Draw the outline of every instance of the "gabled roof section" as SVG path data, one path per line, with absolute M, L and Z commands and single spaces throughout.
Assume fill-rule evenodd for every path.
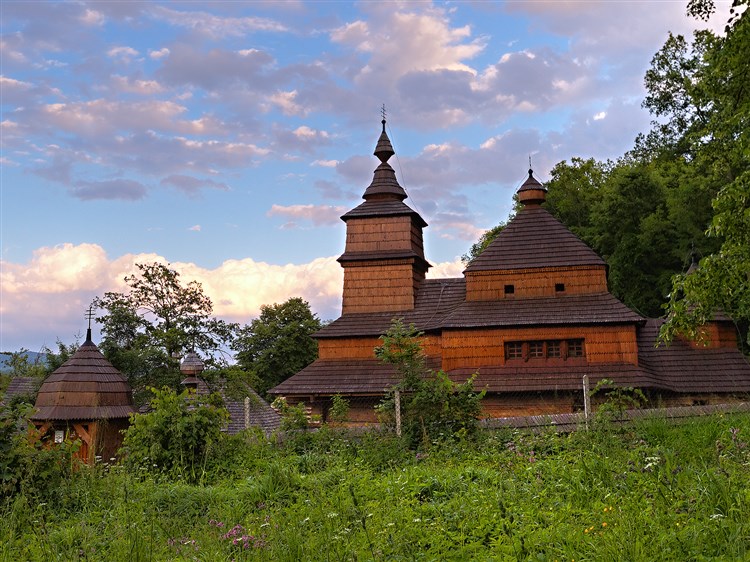
M 465 300 L 465 282 L 463 278 L 426 279 L 420 287 L 415 300 L 415 306 L 413 310 L 406 311 L 350 314 L 343 315 L 314 334 L 315 338 L 357 337 L 374 336 L 379 336 L 386 332 L 390 326 L 393 319 L 401 319 L 407 325 L 414 324 L 417 329 L 423 331 L 428 331 L 440 328 L 445 318 L 458 306 Z
M 547 267 L 584 266 L 588 265 L 605 266 L 605 262 L 590 248 L 540 205 L 526 205 L 516 215 L 485 250 L 466 267 L 465 272 L 500 270 L 529 269 Z

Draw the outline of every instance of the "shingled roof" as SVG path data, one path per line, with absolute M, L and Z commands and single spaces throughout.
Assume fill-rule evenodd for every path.
M 101 353 L 92 340 L 89 329 L 86 341 L 79 347 L 72 357 L 45 379 L 39 390 L 35 406 L 36 410 L 30 419 L 39 421 L 50 420 L 92 420 L 126 418 L 137 410 L 133 406 L 132 390 L 126 379 Z
M 638 331 L 639 364 L 659 379 L 661 388 L 683 392 L 750 392 L 750 364 L 737 348 L 695 346 L 677 337 L 668 345 L 658 341 L 659 329 L 665 320 L 659 319 L 650 319 Z
M 426 279 L 420 287 L 415 302 L 415 309 L 401 312 L 389 312 L 346 314 L 326 326 L 314 334 L 314 338 L 328 338 L 362 336 L 380 336 L 388 330 L 394 317 L 400 319 L 407 325 L 414 324 L 418 330 L 425 331 L 439 329 L 447 316 L 465 300 L 465 282 L 463 278 Z
M 493 270 L 510 270 L 549 267 L 565 267 L 590 265 L 605 266 L 605 262 L 590 248 L 540 205 L 528 205 L 523 208 L 517 214 L 481 254 L 468 265 L 464 272 L 471 272 Z
M 504 299 L 497 301 L 466 301 L 454 309 L 442 323 L 442 328 L 505 327 L 554 325 L 576 325 L 637 323 L 646 321 L 609 293 L 513 299 Z

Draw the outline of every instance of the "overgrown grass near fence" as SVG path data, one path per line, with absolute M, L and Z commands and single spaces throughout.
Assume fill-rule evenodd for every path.
M 674 421 L 654 419 L 563 434 L 504 429 L 481 432 L 476 441 L 435 444 L 428 452 L 416 454 L 395 437 L 372 433 L 354 438 L 328 431 L 292 437 L 279 446 L 252 439 L 230 441 L 214 463 L 208 463 L 203 485 L 195 486 L 124 473 L 122 467 L 83 469 L 41 503 L 22 493 L 3 506 L 0 515 L 0 560 L 194 560 L 215 561 L 248 560 L 659 560 L 750 559 L 750 415 L 743 413 Z

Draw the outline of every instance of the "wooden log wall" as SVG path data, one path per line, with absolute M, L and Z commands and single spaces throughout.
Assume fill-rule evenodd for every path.
M 698 349 L 707 348 L 727 348 L 736 349 L 738 345 L 737 332 L 735 326 L 730 322 L 710 322 L 699 328 L 700 332 L 700 337 L 689 341 L 691 346 Z
M 360 262 L 346 262 L 344 266 L 344 283 L 342 305 L 342 313 L 358 313 L 413 310 L 417 287 L 425 278 L 425 271 L 416 265 L 413 259 L 383 260 Z
M 574 405 L 576 398 L 573 393 L 565 393 L 557 395 L 540 393 L 535 395 L 523 394 L 502 396 L 496 395 L 488 395 L 482 401 L 482 418 L 500 418 L 505 417 L 528 416 L 550 415 L 562 413 L 570 413 L 575 411 Z
M 442 334 L 443 369 L 447 371 L 462 367 L 479 368 L 479 367 L 505 365 L 505 356 L 504 343 L 512 341 L 527 341 L 584 339 L 585 363 L 605 363 L 624 362 L 638 365 L 638 354 L 635 327 L 631 325 L 611 326 L 562 327 L 505 328 L 464 330 L 444 330 Z
M 465 274 L 466 280 L 466 301 L 474 300 L 487 301 L 509 298 L 538 297 L 578 294 L 593 294 L 607 291 L 606 271 L 604 266 L 583 266 L 579 267 L 551 268 L 536 269 L 468 272 Z M 515 291 L 511 294 L 505 294 L 505 285 L 513 285 Z M 564 291 L 560 292 L 556 290 L 556 284 L 564 284 Z
M 368 252 L 402 250 L 413 250 L 420 256 L 424 256 L 422 231 L 420 227 L 414 224 L 410 216 L 399 216 L 393 217 L 353 218 L 347 222 L 346 247 L 346 252 Z
M 382 344 L 382 339 L 375 337 L 365 337 L 361 338 L 335 338 L 337 339 L 322 338 L 318 340 L 320 359 L 353 359 L 374 358 L 374 348 Z M 439 356 L 441 353 L 441 337 L 438 335 L 428 335 L 423 338 L 423 349 L 426 355 L 433 356 Z

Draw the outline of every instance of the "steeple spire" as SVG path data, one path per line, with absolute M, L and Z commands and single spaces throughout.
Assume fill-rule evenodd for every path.
M 89 307 L 85 313 L 85 318 L 87 318 L 88 322 L 87 332 L 86 337 L 85 343 L 93 343 L 92 338 L 91 321 L 94 316 L 93 309 L 93 304 L 89 306 Z

